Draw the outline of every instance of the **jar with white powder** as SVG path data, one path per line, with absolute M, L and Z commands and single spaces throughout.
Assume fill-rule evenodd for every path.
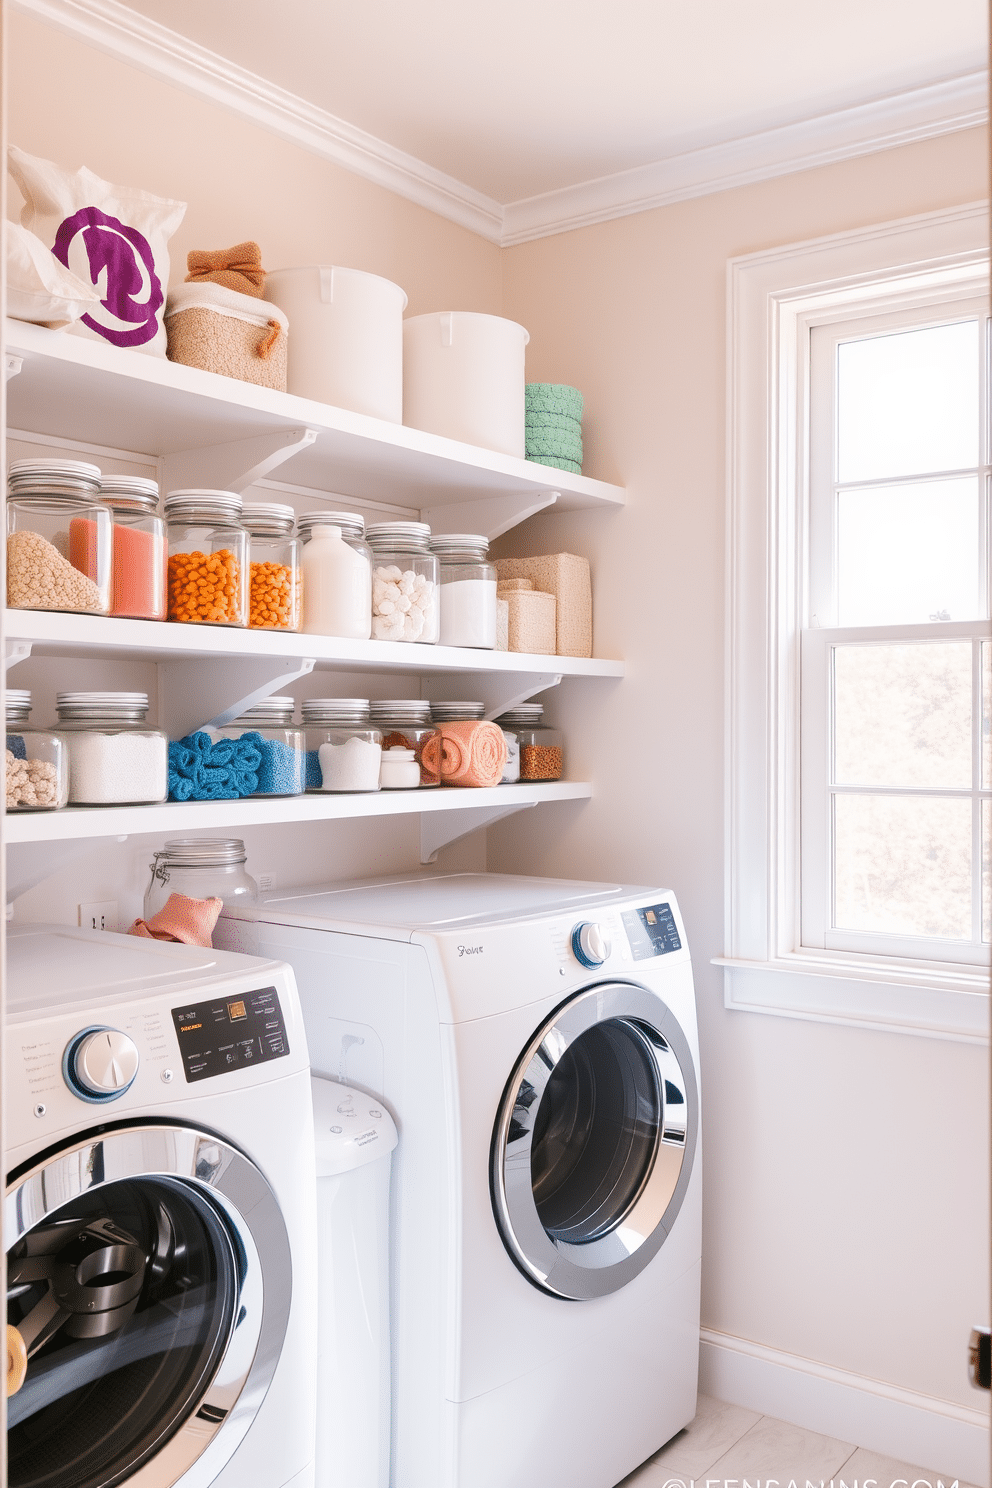
M 69 756 L 69 803 L 79 805 L 138 804 L 165 801 L 168 788 L 168 742 L 166 734 L 147 724 L 148 694 L 136 692 L 61 692 L 57 694 L 58 734 L 65 739 Z
M 372 631 L 372 553 L 364 538 L 364 519 L 358 514 L 335 511 L 311 511 L 298 516 L 297 529 L 302 542 L 303 632 L 361 640 L 370 639 Z
M 306 735 L 306 790 L 316 792 L 361 792 L 378 790 L 382 747 L 382 732 L 369 722 L 369 704 L 367 699 L 319 698 L 305 700 L 302 705 L 302 717 Z
M 439 644 L 480 649 L 494 649 L 496 642 L 496 617 L 497 577 L 495 567 L 487 561 L 489 542 L 483 535 L 442 534 L 431 537 L 430 548 L 439 558 Z
M 55 733 L 30 724 L 31 691 L 8 688 L 6 692 L 6 810 L 13 811 L 57 809 L 65 805 L 68 797 L 68 756 L 64 741 Z
M 438 559 L 430 550 L 430 526 L 417 522 L 374 523 L 365 533 L 373 553 L 372 584 L 372 638 L 379 640 L 436 644 L 439 636 L 437 593 L 439 573 Z

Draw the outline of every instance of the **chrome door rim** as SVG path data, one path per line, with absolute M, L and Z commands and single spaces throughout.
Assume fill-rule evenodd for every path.
M 533 1284 L 556 1297 L 586 1301 L 619 1290 L 643 1270 L 662 1247 L 680 1211 L 692 1173 L 698 1126 L 698 1093 L 691 1050 L 676 1016 L 658 996 L 637 984 L 610 982 L 586 989 L 564 1003 L 544 1021 L 522 1053 L 504 1092 L 493 1133 L 490 1174 L 494 1213 L 503 1242 L 516 1265 Z M 553 1072 L 573 1042 L 590 1029 L 609 1020 L 619 1021 L 651 1053 L 662 1098 L 662 1119 L 654 1159 L 635 1198 L 617 1224 L 603 1237 L 574 1244 L 549 1236 L 539 1217 L 533 1192 L 531 1166 L 533 1128 L 542 1097 Z M 682 1097 L 669 1103 L 666 1084 Z
M 220 1210 L 232 1231 L 240 1265 L 238 1297 L 226 1346 L 197 1407 L 152 1456 L 127 1478 L 128 1488 L 168 1488 L 182 1480 L 183 1488 L 206 1488 L 230 1459 L 250 1427 L 274 1374 L 287 1328 L 292 1284 L 291 1252 L 285 1222 L 272 1189 L 258 1167 L 240 1151 L 207 1129 L 162 1123 L 121 1127 L 59 1150 L 18 1176 L 6 1192 L 4 1203 L 4 1240 L 8 1250 L 32 1229 L 81 1196 L 116 1182 L 153 1178 L 169 1180 L 201 1191 Z

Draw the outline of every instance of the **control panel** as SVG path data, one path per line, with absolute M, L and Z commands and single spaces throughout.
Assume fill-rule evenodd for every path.
M 621 916 L 634 960 L 639 961 L 680 950 L 682 946 L 670 904 L 663 902 L 653 906 L 625 910 Z
M 290 1053 L 285 1024 L 275 986 L 171 1010 L 186 1080 L 190 1083 L 286 1056 Z

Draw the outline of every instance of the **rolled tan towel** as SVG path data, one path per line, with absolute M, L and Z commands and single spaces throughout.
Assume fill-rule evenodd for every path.
M 259 298 L 264 298 L 265 271 L 261 263 L 261 251 L 258 243 L 247 241 L 228 249 L 212 251 L 193 250 L 188 253 L 186 282 L 210 281 L 224 286 L 232 290 Z
M 441 776 L 443 784 L 471 787 L 491 787 L 500 783 L 506 761 L 506 746 L 502 731 L 495 723 L 481 720 L 449 722 L 441 725 L 442 741 Z

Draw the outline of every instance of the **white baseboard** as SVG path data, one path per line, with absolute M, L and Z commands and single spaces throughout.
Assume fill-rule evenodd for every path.
M 721 1399 L 941 1474 L 946 1488 L 956 1479 L 989 1488 L 989 1420 L 987 1407 L 969 1408 L 896 1387 L 708 1329 L 701 1329 L 699 1390 Z

